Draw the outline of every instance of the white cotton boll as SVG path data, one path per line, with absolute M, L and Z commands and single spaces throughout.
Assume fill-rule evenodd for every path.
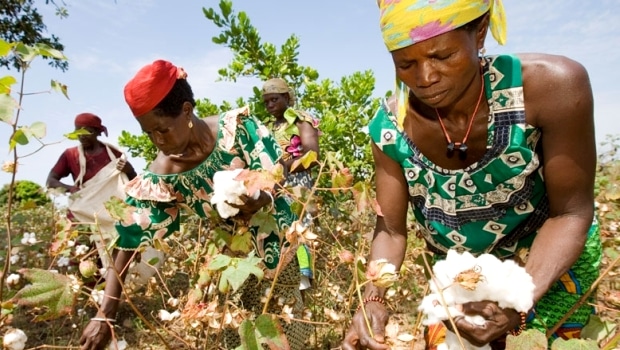
M 15 328 L 10 330 L 4 335 L 3 340 L 3 345 L 6 350 L 23 350 L 27 341 L 27 335 L 20 329 Z
M 490 300 L 497 302 L 500 308 L 511 308 L 521 312 L 526 312 L 533 306 L 533 299 L 534 285 L 531 276 L 520 266 L 511 260 L 502 261 L 490 254 L 483 254 L 477 257 L 467 252 L 460 254 L 454 250 L 449 250 L 445 259 L 436 263 L 432 268 L 437 280 L 430 283 L 431 294 L 425 297 L 419 307 L 419 311 L 425 314 L 424 325 L 437 323 L 449 319 L 446 309 L 441 303 L 440 290 L 452 318 L 463 314 L 456 309 L 457 305 L 475 301 Z M 460 344 L 455 334 L 449 331 L 446 335 L 446 341 L 444 349 L 461 349 Z M 484 325 L 486 321 L 481 315 L 465 316 L 468 322 L 478 325 Z M 488 345 L 481 347 L 475 347 L 464 340 L 467 349 L 491 349 Z
M 122 339 L 121 340 L 115 341 L 110 342 L 109 347 L 108 345 L 108 350 L 126 350 L 128 347 L 128 342 Z
M 452 317 L 464 315 L 460 311 L 455 308 L 455 304 L 450 302 L 446 300 L 448 307 L 446 312 L 446 307 L 442 306 L 441 297 L 437 294 L 432 293 L 424 297 L 417 310 L 421 312 L 427 317 L 423 321 L 423 325 L 429 325 L 438 323 L 443 321 L 449 319 L 447 312 L 449 312 Z M 444 300 L 448 296 L 444 294 Z
M 23 238 L 21 240 L 22 245 L 33 245 L 37 243 L 36 237 L 36 233 L 26 232 L 23 234 Z
M 94 288 L 91 292 L 91 296 L 94 301 L 99 305 L 101 305 L 103 301 L 105 293 L 105 291 L 103 290 L 94 290 Z
M 214 191 L 210 201 L 212 205 L 215 205 L 219 215 L 223 218 L 227 218 L 236 215 L 240 210 L 228 204 L 243 204 L 239 197 L 242 195 L 247 194 L 247 190 L 243 182 L 234 180 L 235 178 L 243 169 L 236 169 L 234 170 L 226 170 L 216 172 L 213 177 L 213 189 Z
M 166 310 L 162 309 L 160 309 L 158 315 L 159 319 L 163 321 L 170 321 L 180 316 L 180 312 L 177 310 L 171 313 Z
M 9 275 L 6 280 L 6 284 L 9 286 L 17 285 L 20 281 L 20 275 L 18 274 L 13 273 Z
M 69 266 L 70 260 L 68 257 L 65 257 L 63 256 L 59 258 L 57 262 L 58 267 L 65 267 Z

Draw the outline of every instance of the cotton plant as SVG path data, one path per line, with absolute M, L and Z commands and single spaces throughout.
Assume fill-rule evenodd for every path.
M 213 177 L 213 189 L 214 191 L 210 201 L 216 208 L 220 217 L 225 218 L 233 217 L 238 214 L 239 209 L 229 204 L 243 204 L 243 201 L 239 198 L 243 195 L 247 195 L 248 191 L 243 181 L 234 180 L 243 169 L 235 169 L 233 170 L 224 170 L 216 172 Z M 253 196 L 254 200 L 258 198 L 260 192 L 256 191 Z
M 487 321 L 480 315 L 471 316 L 463 314 L 459 307 L 463 303 L 489 300 L 494 301 L 502 308 L 511 308 L 519 312 L 527 312 L 533 306 L 533 298 L 534 286 L 532 278 L 524 269 L 512 260 L 502 261 L 490 254 L 485 254 L 475 257 L 469 252 L 459 253 L 454 250 L 449 250 L 446 259 L 437 262 L 433 267 L 434 277 L 430 284 L 431 293 L 424 297 L 418 309 L 425 315 L 424 325 L 434 324 L 447 320 L 451 317 L 462 316 L 469 322 L 476 325 L 483 325 Z M 461 349 L 461 344 L 456 334 L 448 330 L 445 342 L 437 348 L 441 350 Z M 477 347 L 462 339 L 467 349 L 491 349 L 488 344 L 481 347 Z

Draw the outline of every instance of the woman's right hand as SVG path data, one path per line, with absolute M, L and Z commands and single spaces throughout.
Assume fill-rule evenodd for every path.
M 389 317 L 384 305 L 377 302 L 368 302 L 365 307 L 366 313 L 375 338 L 370 336 L 362 310 L 360 309 L 356 312 L 352 320 L 352 323 L 345 337 L 341 346 L 343 350 L 386 350 L 390 348 L 385 342 L 385 330 Z
M 104 321 L 91 320 L 86 326 L 83 331 L 80 340 L 81 350 L 105 350 L 111 338 L 112 332 L 111 325 Z

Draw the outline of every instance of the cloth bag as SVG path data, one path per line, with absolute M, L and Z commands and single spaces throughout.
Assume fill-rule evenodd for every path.
M 125 185 L 129 180 L 126 174 L 116 168 L 117 162 L 121 159 L 125 160 L 125 154 L 111 145 L 104 143 L 107 152 L 112 161 L 101 169 L 97 174 L 87 181 L 83 183 L 83 177 L 86 171 L 86 161 L 82 145 L 78 145 L 78 155 L 80 167 L 80 173 L 76 179 L 75 183 L 79 190 L 70 196 L 68 202 L 68 208 L 78 222 L 97 224 L 98 229 L 91 236 L 91 240 L 96 245 L 101 263 L 103 268 L 107 270 L 111 263 L 111 246 L 117 236 L 115 226 L 116 220 L 111 217 L 103 204 L 115 196 L 123 200 L 126 196 Z M 146 283 L 163 261 L 164 253 L 148 246 L 141 254 L 141 261 L 129 268 L 127 282 L 132 282 L 138 286 Z M 120 158 L 116 157 L 111 148 L 123 153 Z M 149 261 L 157 261 L 152 265 L 146 264 Z

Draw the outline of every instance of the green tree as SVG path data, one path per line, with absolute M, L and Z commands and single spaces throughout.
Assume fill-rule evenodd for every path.
M 45 193 L 44 189 L 37 183 L 27 180 L 20 180 L 15 182 L 13 193 L 13 203 L 20 205 L 34 205 L 38 206 L 46 204 L 50 202 L 50 200 Z M 4 206 L 8 203 L 9 195 L 9 190 L 10 184 L 5 184 L 0 191 L 0 205 Z
M 0 0 L 0 37 L 7 42 L 19 42 L 31 46 L 39 44 L 44 44 L 51 48 L 59 51 L 63 51 L 64 47 L 60 42 L 58 37 L 53 34 L 46 36 L 47 28 L 43 21 L 43 17 L 34 5 L 34 0 Z M 0 65 L 9 68 L 12 66 L 18 70 L 22 69 L 20 60 L 13 57 L 0 57 Z M 68 68 L 68 61 L 52 57 L 42 57 L 49 61 L 49 65 L 65 72 Z M 62 18 L 67 17 L 67 9 L 58 5 L 55 0 L 45 0 L 45 5 L 52 5 L 56 7 L 56 14 Z
M 379 104 L 379 98 L 373 97 L 375 79 L 372 71 L 357 72 L 341 78 L 338 82 L 328 79 L 319 80 L 319 72 L 312 67 L 300 65 L 298 57 L 300 45 L 298 37 L 293 34 L 278 48 L 274 44 L 262 41 L 257 28 L 253 26 L 247 14 L 243 11 L 236 13 L 230 0 L 220 0 L 219 9 L 209 8 L 202 8 L 206 18 L 222 30 L 218 35 L 212 38 L 214 43 L 228 47 L 234 55 L 228 66 L 219 70 L 219 80 L 234 81 L 241 77 L 254 77 L 262 81 L 275 77 L 283 78 L 295 89 L 300 108 L 312 112 L 320 119 L 320 127 L 322 134 L 320 138 L 321 153 L 333 152 L 336 159 L 349 168 L 354 179 L 360 181 L 368 181 L 373 173 L 372 161 L 369 140 L 364 130 Z M 119 140 L 119 144 L 129 148 L 133 156 L 142 156 L 148 161 L 154 159 L 155 149 L 144 144 L 145 136 L 135 136 L 125 132 Z M 264 122 L 270 117 L 263 104 L 259 86 L 253 88 L 253 96 L 246 100 L 238 98 L 233 105 L 240 106 L 249 104 L 254 114 Z M 197 112 L 199 116 L 213 115 L 232 108 L 233 104 L 225 102 L 218 106 L 207 98 L 198 100 Z

